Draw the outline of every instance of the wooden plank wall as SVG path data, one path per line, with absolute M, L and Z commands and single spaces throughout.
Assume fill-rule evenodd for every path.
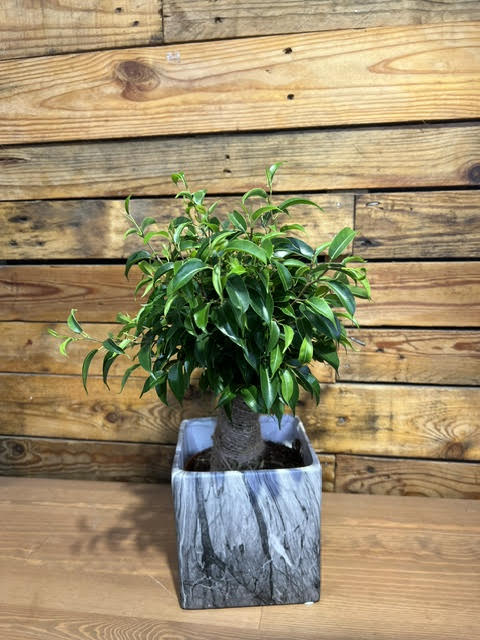
M 155 481 L 168 479 L 179 420 L 212 412 L 212 400 L 192 388 L 184 407 L 160 405 L 153 396 L 138 399 L 142 381 L 136 378 L 118 395 L 119 368 L 111 393 L 102 386 L 97 368 L 86 397 L 78 374 L 84 345 L 76 345 L 69 360 L 60 356 L 45 329 L 61 324 L 73 306 L 92 333 L 105 334 L 119 309 L 135 309 L 120 263 L 135 246 L 123 238 L 122 198 L 133 192 L 136 216 L 154 215 L 165 222 L 178 210 L 168 197 L 175 191 L 168 176 L 184 169 L 193 186 L 223 197 L 225 212 L 252 183 L 261 186 L 264 165 L 287 159 L 276 184 L 278 194 L 302 193 L 320 203 L 326 213 L 298 210 L 313 242 L 320 242 L 345 225 L 360 231 L 354 249 L 369 259 L 374 303 L 360 304 L 361 329 L 351 329 L 359 350 L 344 356 L 337 380 L 323 365 L 316 368 L 324 390 L 319 408 L 304 396 L 299 410 L 324 465 L 325 488 L 330 491 L 480 498 L 480 261 L 480 6 L 477 0 L 355 2 L 351 0 L 244 0 L 240 3 L 203 0 L 68 0 L 32 3 L 27 0 L 3 0 L 0 9 L 0 353 L 0 474 Z

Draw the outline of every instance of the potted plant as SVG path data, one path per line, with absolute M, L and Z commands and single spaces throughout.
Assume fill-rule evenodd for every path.
M 356 233 L 347 227 L 315 249 L 294 235 L 304 232 L 302 225 L 287 222 L 290 210 L 298 204 L 319 205 L 296 196 L 274 204 L 271 187 L 280 162 L 266 169 L 266 188 L 253 188 L 244 194 L 237 207 L 222 222 L 215 214 L 217 203 L 205 204 L 206 190 L 190 191 L 183 172 L 172 175 L 173 182 L 182 187 L 176 197 L 184 200 L 184 215 L 171 220 L 167 230 L 157 229 L 153 217 L 137 222 L 130 212 L 128 197 L 125 203 L 126 215 L 131 225 L 125 235 L 136 234 L 144 245 L 127 259 L 125 275 L 135 266 L 143 274 L 134 291 L 145 299 L 134 317 L 119 313 L 119 333 L 107 337 L 85 357 L 81 375 L 86 388 L 91 359 L 103 353 L 103 379 L 106 384 L 111 364 L 122 356 L 130 361 L 121 381 L 121 390 L 134 370 L 146 373 L 142 394 L 154 390 L 163 404 L 169 402 L 169 391 L 182 403 L 194 369 L 200 372 L 199 387 L 216 395 L 219 416 L 182 422 L 172 473 L 180 573 L 180 604 L 186 608 L 199 608 L 294 603 L 319 600 L 319 580 L 321 474 L 319 462 L 295 413 L 301 388 L 319 400 L 320 385 L 308 366 L 314 359 L 338 369 L 338 347 L 352 347 L 344 326 L 345 319 L 355 324 L 355 297 L 371 297 L 363 259 L 356 256 L 342 257 Z M 67 323 L 73 335 L 63 337 L 60 347 L 63 354 L 71 341 L 93 339 L 83 330 L 72 310 Z

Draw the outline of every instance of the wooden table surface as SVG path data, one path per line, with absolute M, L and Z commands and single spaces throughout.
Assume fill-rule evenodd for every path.
M 272 640 L 332 639 L 336 640 L 471 639 L 480 638 L 480 501 L 334 494 L 324 494 L 323 521 L 322 599 L 317 604 L 200 611 L 184 611 L 178 606 L 176 592 L 176 558 L 170 486 L 156 485 L 0 477 L 0 640 L 234 640 L 265 638 Z

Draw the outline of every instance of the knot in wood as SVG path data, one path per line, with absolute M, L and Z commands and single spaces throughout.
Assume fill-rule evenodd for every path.
M 123 84 L 124 88 L 122 96 L 128 99 L 137 101 L 143 99 L 147 99 L 141 95 L 152 91 L 159 85 L 160 79 L 155 70 L 149 65 L 139 60 L 128 60 L 118 64 L 115 70 L 115 77 Z
M 445 449 L 445 457 L 449 459 L 463 459 L 465 452 L 465 447 L 459 442 L 452 442 L 447 445 Z
M 475 184 L 480 184 L 480 164 L 476 164 L 469 168 L 468 173 L 468 179 L 470 183 Z

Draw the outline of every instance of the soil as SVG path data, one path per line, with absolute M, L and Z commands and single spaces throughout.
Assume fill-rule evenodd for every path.
M 301 452 L 301 445 L 299 439 L 293 441 L 292 447 L 270 441 L 265 441 L 265 454 L 263 459 L 257 469 L 272 469 L 301 467 L 305 466 Z M 193 471 L 197 472 L 210 471 L 210 456 L 212 448 L 208 448 L 196 454 L 189 459 L 185 466 L 185 471 Z

